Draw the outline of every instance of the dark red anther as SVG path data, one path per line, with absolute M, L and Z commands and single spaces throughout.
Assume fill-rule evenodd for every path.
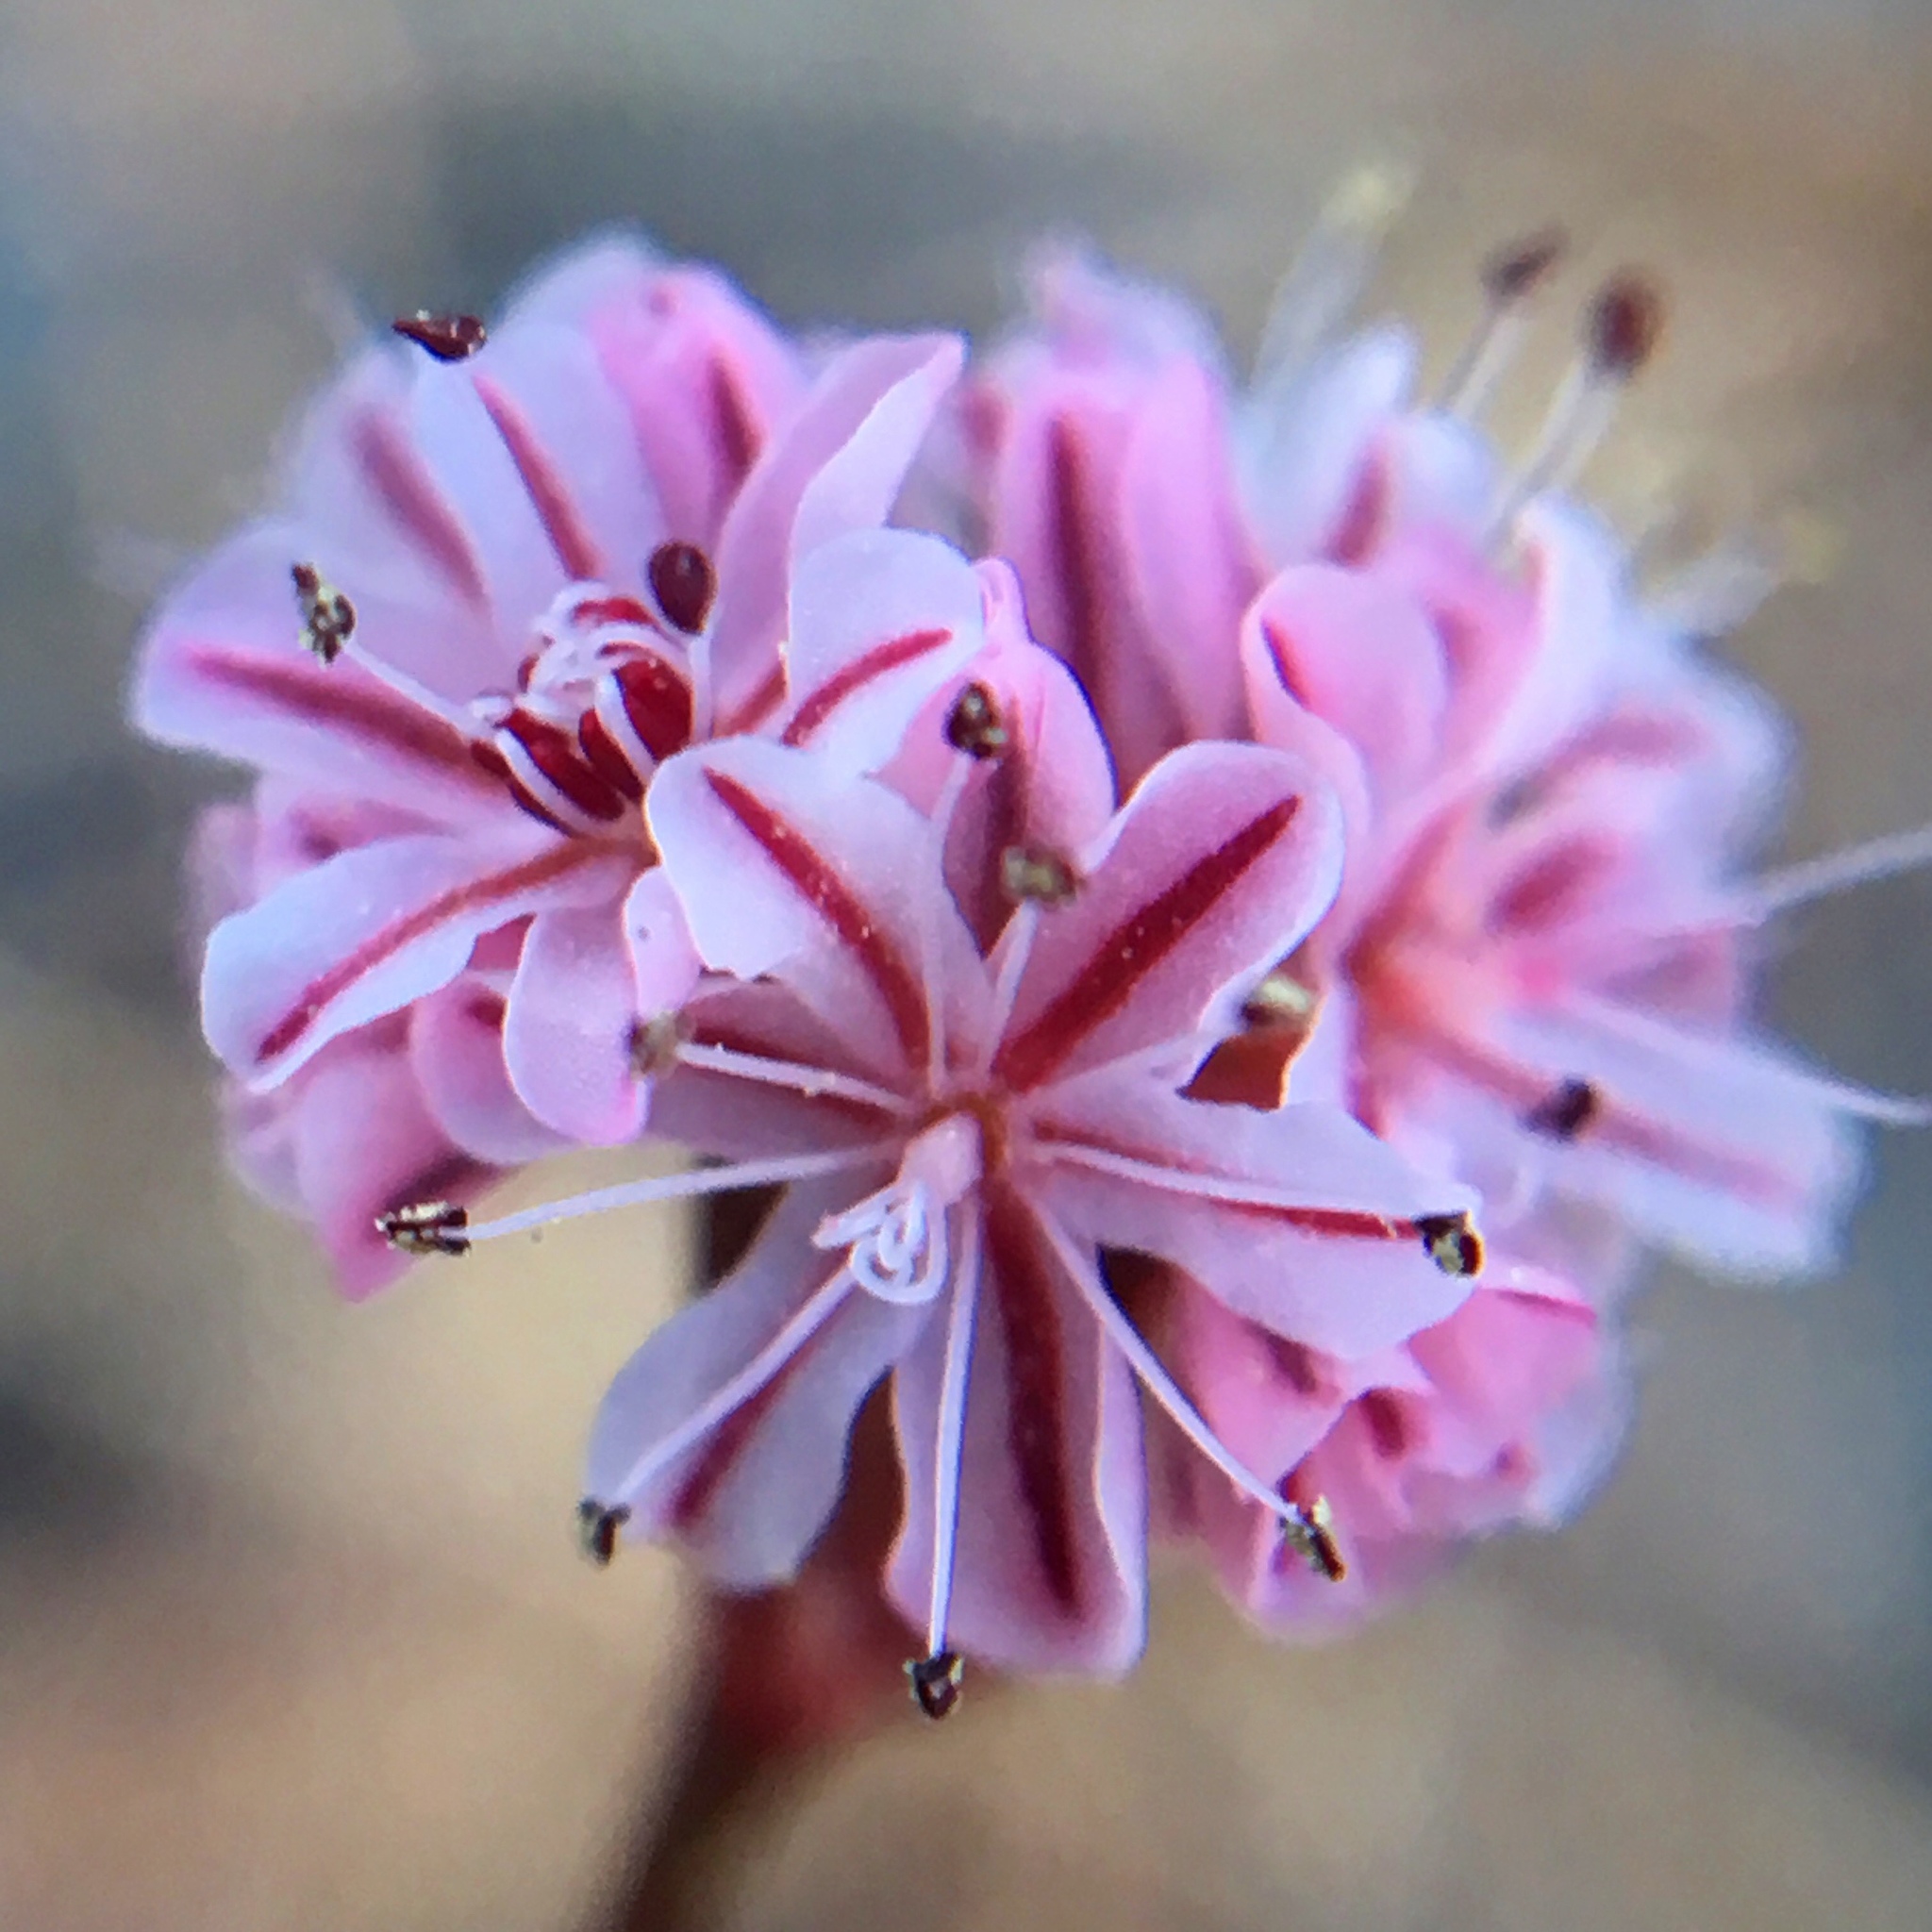
M 960 1700 L 964 1660 L 958 1654 L 946 1650 L 922 1659 L 908 1661 L 905 1667 L 914 1701 L 929 1719 L 939 1721 L 949 1715 Z
M 584 758 L 599 776 L 633 803 L 641 802 L 644 790 L 643 781 L 628 758 L 614 741 L 595 709 L 587 709 L 580 717 L 577 729 L 578 745 Z
M 484 321 L 473 315 L 418 310 L 409 316 L 396 319 L 391 325 L 393 332 L 416 343 L 436 359 L 447 363 L 467 359 L 480 350 L 488 340 Z
M 1494 251 L 1482 267 L 1482 286 L 1496 306 L 1510 306 L 1527 298 L 1547 281 L 1567 252 L 1570 242 L 1565 229 L 1554 224 Z
M 985 761 L 1002 755 L 1010 741 L 996 698 L 988 686 L 975 682 L 965 687 L 949 712 L 945 725 L 946 741 L 957 750 L 976 760 Z
M 459 1257 L 470 1249 L 467 1210 L 459 1206 L 441 1200 L 409 1204 L 376 1216 L 375 1225 L 385 1241 L 398 1251 L 414 1256 L 436 1254 Z
M 637 738 L 653 758 L 662 761 L 690 744 L 693 723 L 692 694 L 685 675 L 655 653 L 639 653 L 621 665 L 613 675 L 625 717 Z
M 1591 359 L 1602 376 L 1624 381 L 1636 374 L 1654 354 L 1663 327 L 1664 301 L 1656 280 L 1638 270 L 1623 270 L 1608 278 L 1591 305 L 1586 325 L 1586 340 Z
M 624 795 L 599 775 L 582 757 L 575 737 L 558 726 L 521 709 L 512 710 L 497 728 L 500 735 L 515 740 L 537 769 L 570 803 L 591 818 L 608 822 L 619 818 L 626 808 Z M 532 801 L 541 808 L 541 799 Z
M 1562 1142 L 1576 1140 L 1597 1117 L 1603 1108 L 1600 1090 L 1588 1080 L 1574 1077 L 1565 1079 L 1524 1116 L 1524 1124 L 1529 1130 Z
M 620 1531 L 630 1519 L 631 1511 L 626 1506 L 607 1507 L 591 1497 L 578 1503 L 577 1522 L 580 1545 L 585 1556 L 599 1568 L 607 1567 L 613 1558 Z
M 332 664 L 355 631 L 356 620 L 355 608 L 347 597 L 326 581 L 312 563 L 299 562 L 291 566 L 291 574 L 302 620 L 304 645 L 324 664 Z
M 1416 1217 L 1414 1224 L 1428 1257 L 1444 1274 L 1457 1278 L 1472 1277 L 1479 1274 L 1486 1260 L 1484 1243 L 1466 1210 L 1452 1214 Z
M 651 591 L 666 619 L 682 633 L 696 634 L 704 628 L 717 589 L 715 569 L 706 553 L 694 543 L 675 540 L 658 545 L 648 559 L 647 575 Z

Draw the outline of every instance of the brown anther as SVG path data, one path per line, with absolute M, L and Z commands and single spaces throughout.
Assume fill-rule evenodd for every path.
M 1005 895 L 1015 903 L 1037 902 L 1053 908 L 1069 904 L 1077 892 L 1079 880 L 1069 860 L 1046 848 L 1012 846 L 1001 854 L 1000 877 Z
M 1524 1115 L 1524 1124 L 1528 1130 L 1562 1142 L 1576 1140 L 1597 1117 L 1603 1106 L 1600 1091 L 1589 1080 L 1568 1077 Z
M 627 1040 L 627 1053 L 630 1065 L 640 1078 L 652 1078 L 668 1073 L 675 1061 L 679 1046 L 684 1042 L 685 1035 L 680 1016 L 674 1012 L 666 1012 L 646 1020 L 641 1017 L 633 1022 Z
M 946 741 L 956 749 L 975 760 L 985 761 L 1002 755 L 1010 742 L 995 696 L 986 685 L 975 682 L 965 687 L 950 710 L 944 726 Z
M 1485 1246 L 1467 1211 L 1451 1214 L 1417 1217 L 1414 1224 L 1427 1256 L 1444 1274 L 1457 1278 L 1472 1277 L 1479 1274 L 1485 1262 Z
M 946 1649 L 925 1658 L 907 1661 L 905 1668 L 914 1701 L 929 1719 L 939 1721 L 949 1715 L 960 1700 L 964 1658 L 956 1653 Z
M 675 539 L 657 546 L 647 562 L 648 584 L 660 610 L 673 626 L 689 636 L 702 631 L 717 591 L 716 570 L 707 554 L 694 543 Z
M 594 1498 L 585 1498 L 577 1506 L 577 1524 L 580 1546 L 586 1557 L 600 1568 L 607 1567 L 614 1557 L 619 1534 L 632 1513 L 626 1506 L 607 1507 Z
M 303 625 L 303 642 L 323 664 L 332 664 L 355 631 L 357 614 L 349 599 L 326 581 L 312 563 L 299 562 L 291 566 L 291 575 Z
M 1628 379 L 1640 371 L 1655 353 L 1664 324 L 1664 301 L 1657 281 L 1639 270 L 1622 270 L 1611 276 L 1599 291 L 1589 308 L 1586 324 L 1586 341 L 1591 360 L 1601 376 L 1619 381 Z
M 1332 1513 L 1324 1496 L 1319 1496 L 1306 1507 L 1291 1505 L 1281 1524 L 1282 1540 L 1319 1575 L 1330 1583 L 1341 1583 L 1347 1575 L 1347 1564 L 1333 1532 Z
M 1498 307 L 1511 306 L 1527 298 L 1544 285 L 1568 251 L 1569 238 L 1562 226 L 1552 225 L 1495 250 L 1484 262 L 1480 275 L 1485 291 Z
M 414 1256 L 436 1254 L 460 1257 L 472 1246 L 466 1231 L 469 1219 L 467 1208 L 446 1201 L 433 1201 L 407 1205 L 376 1216 L 375 1225 L 392 1249 Z
M 397 318 L 391 325 L 393 332 L 416 343 L 436 359 L 445 363 L 465 360 L 481 349 L 488 339 L 484 321 L 473 315 L 419 310 L 407 317 Z

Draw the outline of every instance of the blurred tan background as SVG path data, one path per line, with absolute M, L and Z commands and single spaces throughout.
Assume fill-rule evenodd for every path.
M 577 1228 L 345 1310 L 301 1243 L 225 1181 L 175 938 L 175 861 L 192 808 L 220 778 L 126 742 L 116 707 L 140 592 L 252 503 L 284 410 L 327 369 L 341 315 L 489 304 L 523 263 L 593 222 L 626 218 L 729 268 L 787 320 L 991 322 L 1033 233 L 1067 227 L 1205 292 L 1245 350 L 1274 279 L 1335 176 L 1370 151 L 1407 155 L 1422 181 L 1381 291 L 1425 319 L 1440 360 L 1469 319 L 1472 264 L 1490 242 L 1557 215 L 1595 265 L 1653 260 L 1674 297 L 1670 347 L 1599 465 L 1605 492 L 1635 511 L 1659 476 L 1728 514 L 1805 507 L 1840 529 L 1837 575 L 1782 597 L 1736 645 L 1801 721 L 1810 747 L 1793 854 L 1931 817 L 1932 22 L 1924 4 L 1224 0 L 11 0 L 0 18 L 0 1924 L 8 1932 L 540 1929 L 592 1924 L 671 1750 L 687 1675 L 689 1596 L 666 1559 L 582 1567 L 568 1532 L 580 1434 L 604 1378 L 676 1294 L 687 1241 L 668 1220 Z M 715 1916 L 745 1927 L 1077 1925 L 1291 1928 L 1908 1928 L 1932 1919 L 1932 1144 L 1885 1142 L 1841 1277 L 1790 1297 L 1666 1278 L 1639 1313 L 1644 1380 L 1637 1440 L 1603 1502 L 1564 1538 L 1490 1549 L 1427 1605 L 1341 1650 L 1274 1650 L 1185 1582 L 1160 1597 L 1151 1663 L 1128 1687 L 976 1698 L 941 1733 L 907 1723 L 743 1840 Z M 1858 1078 L 1932 1088 L 1932 883 L 1907 880 L 1809 914 L 1787 935 L 1773 1006 L 1793 1035 Z M 1525 371 L 1524 398 L 1561 358 L 1559 328 Z

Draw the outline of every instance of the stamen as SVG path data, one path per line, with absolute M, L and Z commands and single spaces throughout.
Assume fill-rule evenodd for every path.
M 957 1547 L 964 1431 L 976 1306 L 981 1285 L 981 1224 L 976 1206 L 967 1213 L 950 1315 L 935 1443 L 934 1561 L 928 1628 L 928 1660 L 950 1656 L 946 1643 Z M 952 1678 L 951 1696 L 958 1698 L 958 1671 Z M 928 1710 L 928 1716 L 944 1716 L 945 1710 Z
M 975 681 L 963 690 L 949 713 L 945 726 L 945 738 L 953 747 L 974 760 L 983 761 L 996 758 L 1008 749 L 1011 741 L 995 698 L 989 687 Z
M 467 1229 L 471 1243 L 495 1240 L 616 1208 L 762 1186 L 782 1185 L 861 1167 L 896 1155 L 903 1142 L 896 1139 L 856 1147 L 700 1169 L 616 1185 L 526 1209 Z
M 322 577 L 315 564 L 299 562 L 291 566 L 291 575 L 303 625 L 303 643 L 325 665 L 333 664 L 353 635 L 357 622 L 354 607 L 346 596 Z
M 1000 874 L 1002 890 L 1016 905 L 1033 903 L 1059 908 L 1071 902 L 1078 891 L 1079 878 L 1068 858 L 1044 847 L 1016 846 L 1007 848 L 1001 855 Z
M 1605 283 L 1587 312 L 1582 353 L 1557 391 L 1532 448 L 1504 496 L 1493 524 L 1496 533 L 1506 529 L 1527 501 L 1543 491 L 1565 489 L 1575 479 L 1607 430 L 1623 390 L 1653 357 L 1662 329 L 1663 302 L 1656 284 L 1641 272 L 1626 269 Z
M 1291 1504 L 1281 1522 L 1281 1538 L 1317 1574 L 1332 1584 L 1345 1580 L 1347 1565 L 1333 1533 L 1333 1515 L 1325 1496 L 1318 1496 L 1306 1508 Z
M 668 1073 L 681 1057 L 685 1044 L 682 1015 L 674 1011 L 661 1013 L 648 1020 L 640 1017 L 632 1024 L 627 1041 L 627 1057 L 631 1069 L 641 1078 L 658 1078 Z
M 1932 824 L 1886 836 L 1772 873 L 1740 894 L 1733 909 L 1713 924 L 1753 926 L 1798 905 L 1932 864 Z
M 418 310 L 409 316 L 396 319 L 391 325 L 394 333 L 415 342 L 440 362 L 449 363 L 465 360 L 481 349 L 487 341 L 486 325 L 474 315 Z
M 669 1058 L 682 1064 L 742 1079 L 791 1089 L 812 1098 L 842 1098 L 904 1119 L 917 1111 L 915 1103 L 882 1087 L 834 1071 L 704 1044 L 674 1041 Z
M 607 1507 L 593 1498 L 586 1498 L 577 1505 L 577 1519 L 579 1542 L 585 1556 L 599 1568 L 608 1567 L 613 1558 L 620 1531 L 630 1519 L 632 1513 L 628 1506 Z
M 921 893 L 919 927 L 923 992 L 927 1013 L 926 1071 L 928 1091 L 938 1092 L 947 1073 L 946 1003 L 941 927 L 944 917 L 946 847 L 952 823 L 974 766 L 971 753 L 951 762 L 928 824 L 922 877 L 936 889 Z
M 1599 1090 L 1588 1080 L 1574 1077 L 1563 1080 L 1554 1091 L 1524 1116 L 1524 1124 L 1530 1131 L 1563 1142 L 1578 1138 L 1602 1111 L 1603 1100 Z
M 1280 965 L 1270 972 L 1250 994 L 1242 1006 L 1241 1018 L 1250 1025 L 1306 1023 L 1310 1020 L 1321 1005 L 1321 994 Z
M 956 1652 L 940 1651 L 923 1659 L 908 1662 L 905 1667 L 913 1699 L 925 1716 L 936 1722 L 949 1715 L 959 1700 L 963 1672 L 963 1660 Z
M 1037 900 L 1022 903 L 1010 918 L 998 942 L 998 960 L 986 1046 L 977 1074 L 984 1080 L 1010 1021 L 1016 1001 L 1018 990 L 1038 934 L 1042 908 Z
M 1105 1332 L 1126 1357 L 1137 1375 L 1195 1447 L 1240 1490 L 1283 1523 L 1285 1533 L 1294 1534 L 1287 1525 L 1309 1526 L 1299 1507 L 1284 1499 L 1232 1454 L 1183 1393 L 1113 1297 L 1093 1264 L 1052 1216 L 1041 1214 L 1038 1224 Z
M 1451 1214 L 1416 1217 L 1414 1224 L 1426 1254 L 1441 1272 L 1453 1278 L 1472 1277 L 1481 1273 L 1486 1257 L 1484 1243 L 1467 1210 Z
M 1481 416 L 1520 345 L 1525 326 L 1524 309 L 1548 280 L 1569 246 L 1566 233 L 1553 225 L 1495 252 L 1483 266 L 1482 280 L 1487 300 L 1485 312 L 1444 380 L 1440 408 L 1473 422 Z
M 660 610 L 672 625 L 690 637 L 703 631 L 718 589 L 715 568 L 707 554 L 693 542 L 674 540 L 658 545 L 652 553 L 647 565 L 647 580 Z
M 468 1230 L 468 1209 L 450 1202 L 438 1200 L 404 1206 L 377 1216 L 374 1224 L 386 1241 L 397 1251 L 413 1256 L 440 1255 L 459 1256 L 469 1251 L 474 1237 Z

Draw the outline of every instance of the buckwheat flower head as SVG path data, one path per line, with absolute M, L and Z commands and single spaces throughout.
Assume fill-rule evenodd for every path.
M 1123 1671 L 1143 1642 L 1146 1495 L 1141 1391 L 1244 1497 L 1291 1527 L 1302 1515 L 1220 1441 L 1115 1296 L 1107 1254 L 1122 1248 L 1162 1258 L 1258 1329 L 1354 1361 L 1398 1345 L 1462 1305 L 1480 1259 L 1466 1191 L 1424 1178 L 1336 1108 L 1292 1106 L 1272 1113 L 1192 1103 L 1179 1091 L 1269 966 L 1322 915 L 1339 874 L 1341 820 L 1328 788 L 1301 761 L 1260 746 L 1198 744 L 1163 758 L 1116 811 L 1105 748 L 1071 678 L 1022 636 L 1008 572 L 957 559 L 958 595 L 984 596 L 992 640 L 969 683 L 917 728 L 893 786 L 844 772 L 808 750 L 752 738 L 687 750 L 657 774 L 646 810 L 662 868 L 710 975 L 677 1010 L 653 1125 L 728 1164 L 446 1231 L 452 1249 L 619 1203 L 778 1182 L 788 1190 L 740 1269 L 650 1338 L 612 1388 L 593 1434 L 585 1524 L 599 1556 L 631 1534 L 678 1536 L 726 1587 L 752 1589 L 792 1574 L 835 1504 L 858 1405 L 887 1376 L 908 1501 L 887 1579 L 891 1600 L 926 1631 L 926 1654 L 910 1667 L 919 1702 L 938 1716 L 956 1699 L 962 1653 L 1015 1668 Z
M 1017 564 L 1040 633 L 1079 675 L 1131 770 L 1201 733 L 1241 736 L 1294 751 L 1327 772 L 1345 802 L 1348 869 L 1335 908 L 1251 1004 L 1248 1032 L 1204 1071 L 1196 1096 L 1274 1106 L 1288 1063 L 1307 1047 L 1361 1121 L 1415 1155 L 1482 1187 L 1492 1238 L 1520 1219 L 1530 1241 L 1552 1202 L 1580 1203 L 1707 1263 L 1747 1274 L 1811 1269 L 1826 1259 L 1858 1172 L 1853 1119 L 1923 1120 L 1924 1109 L 1836 1083 L 1760 1037 L 1751 1023 L 1755 928 L 1780 905 L 1924 856 L 1918 837 L 1764 883 L 1742 876 L 1741 862 L 1763 839 L 1789 758 L 1786 735 L 1763 696 L 1712 659 L 1704 639 L 1749 602 L 1763 572 L 1725 555 L 1646 593 L 1610 529 L 1566 491 L 1658 341 L 1662 307 L 1647 277 L 1618 274 L 1589 303 L 1575 364 L 1530 449 L 1508 459 L 1483 432 L 1482 416 L 1561 246 L 1554 234 L 1502 251 L 1485 269 L 1482 322 L 1437 395 L 1418 393 L 1415 344 L 1392 324 L 1339 336 L 1362 250 L 1332 230 L 1318 238 L 1245 392 L 1231 383 L 1205 325 L 1174 300 L 1065 253 L 1041 264 L 1035 318 L 989 360 L 961 411 L 986 530 Z
M 530 283 L 493 331 L 472 318 L 416 315 L 356 358 L 307 414 L 275 511 L 231 538 L 159 608 L 144 642 L 132 702 L 137 722 L 155 737 L 231 758 L 258 773 L 258 826 L 275 829 L 282 858 L 237 881 L 236 904 L 209 935 L 201 992 L 207 1035 L 245 1095 L 238 1118 L 305 1119 L 330 1066 L 374 1058 L 420 1120 L 471 1166 L 503 1167 L 558 1142 L 627 1140 L 646 1114 L 651 1055 L 637 1031 L 697 970 L 654 864 L 641 803 L 658 763 L 691 743 L 758 730 L 856 770 L 892 755 L 906 721 L 975 648 L 976 597 L 956 633 L 924 591 L 939 544 L 878 527 L 961 352 L 951 337 L 860 339 L 808 375 L 792 347 L 713 275 L 614 242 L 582 249 Z M 420 1136 L 371 1137 L 394 1154 L 383 1207 L 424 1192 Z M 846 597 L 851 557 L 863 554 L 869 595 Z M 936 616 L 924 631 L 898 623 L 908 603 Z

